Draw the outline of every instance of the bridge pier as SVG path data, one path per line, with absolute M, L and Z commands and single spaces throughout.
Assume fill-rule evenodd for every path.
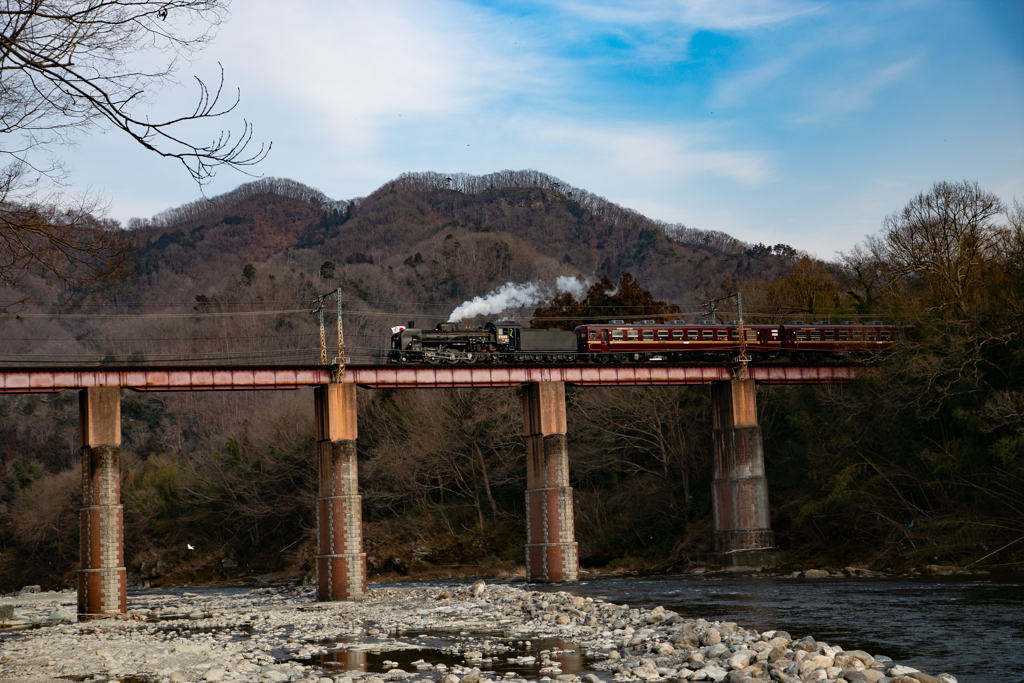
M 578 547 L 575 541 L 573 499 L 572 489 L 569 485 L 566 433 L 566 419 L 564 382 L 536 382 L 523 385 L 522 391 L 527 457 L 526 513 L 527 517 L 526 564 L 527 581 L 554 582 L 572 581 L 578 578 Z
M 774 537 L 770 527 L 767 482 L 764 471 L 762 436 L 757 420 L 755 382 L 751 380 L 732 380 L 711 383 L 715 471 L 712 486 L 714 525 L 714 550 L 719 553 L 774 548 Z
M 120 386 L 87 387 L 79 392 L 80 438 L 83 480 L 83 506 L 80 511 L 80 548 L 81 568 L 78 573 L 78 614 L 80 619 L 100 618 L 126 613 L 126 572 L 123 548 L 123 507 L 120 500 Z
M 366 556 L 363 550 L 361 515 L 361 497 L 358 490 L 356 391 L 356 384 L 332 383 L 315 387 L 316 431 L 318 445 L 319 477 L 317 508 L 317 598 L 321 601 L 362 599 L 366 591 Z

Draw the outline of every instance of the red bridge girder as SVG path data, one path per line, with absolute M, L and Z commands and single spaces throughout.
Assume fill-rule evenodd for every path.
M 386 365 L 382 366 L 347 366 L 343 382 L 374 388 L 467 388 L 516 386 L 524 383 L 557 381 L 580 386 L 700 385 L 734 378 L 734 368 L 723 366 L 622 365 L 500 366 L 423 366 Z M 317 366 L 214 366 L 149 368 L 119 367 L 0 368 L 0 393 L 37 393 L 105 386 L 119 386 L 139 391 L 264 390 L 282 390 L 327 384 L 333 379 L 333 367 Z M 765 384 L 815 384 L 852 382 L 864 368 L 837 366 L 751 366 L 747 372 L 748 378 Z

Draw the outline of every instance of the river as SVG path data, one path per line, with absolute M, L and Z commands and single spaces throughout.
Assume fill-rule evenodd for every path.
M 604 596 L 609 601 L 647 607 L 661 605 L 689 618 L 733 621 L 745 628 L 787 630 L 795 639 L 808 635 L 848 650 L 861 649 L 873 654 L 882 654 L 931 674 L 951 673 L 962 683 L 1024 683 L 1024 573 L 962 577 L 925 576 L 831 579 L 796 579 L 717 574 L 595 579 L 542 589 L 563 590 L 586 597 Z

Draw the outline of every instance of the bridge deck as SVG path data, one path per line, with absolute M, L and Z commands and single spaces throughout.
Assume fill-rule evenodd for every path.
M 374 388 L 449 388 L 508 387 L 530 382 L 558 381 L 581 386 L 619 386 L 696 385 L 733 379 L 733 369 L 727 366 L 657 365 L 434 366 L 383 365 L 379 366 L 347 366 L 343 382 Z M 0 369 L 0 393 L 56 392 L 87 387 L 119 386 L 142 391 L 250 390 L 281 390 L 328 384 L 332 378 L 332 366 L 237 366 L 155 367 L 101 367 L 13 368 Z M 766 384 L 815 384 L 852 382 L 863 368 L 846 366 L 750 366 L 747 378 Z

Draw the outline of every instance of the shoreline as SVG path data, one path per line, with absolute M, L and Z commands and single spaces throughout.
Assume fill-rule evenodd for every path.
M 843 650 L 807 637 L 798 640 L 779 630 L 760 633 L 726 622 L 684 618 L 661 607 L 642 609 L 559 592 L 543 592 L 481 581 L 466 587 L 375 587 L 359 602 L 316 602 L 310 587 L 261 588 L 205 589 L 202 595 L 179 589 L 157 589 L 129 595 L 129 613 L 125 618 L 71 623 L 75 595 L 71 591 L 29 594 L 3 601 L 14 605 L 18 616 L 35 618 L 40 624 L 0 642 L 0 681 L 38 683 L 74 680 L 110 681 L 133 677 L 146 683 L 176 683 L 208 681 L 338 683 L 385 683 L 389 681 L 460 683 L 526 683 L 549 680 L 555 683 L 586 683 L 638 681 L 723 681 L 727 683 L 837 681 L 848 683 L 956 683 L 950 674 L 926 674 L 894 663 L 885 655 Z M 363 665 L 376 671 L 341 670 L 321 660 L 331 651 L 398 653 L 424 648 L 424 637 L 447 645 L 422 649 L 422 661 L 389 668 Z M 537 641 L 574 643 L 580 652 L 570 657 L 557 648 L 536 651 Z

